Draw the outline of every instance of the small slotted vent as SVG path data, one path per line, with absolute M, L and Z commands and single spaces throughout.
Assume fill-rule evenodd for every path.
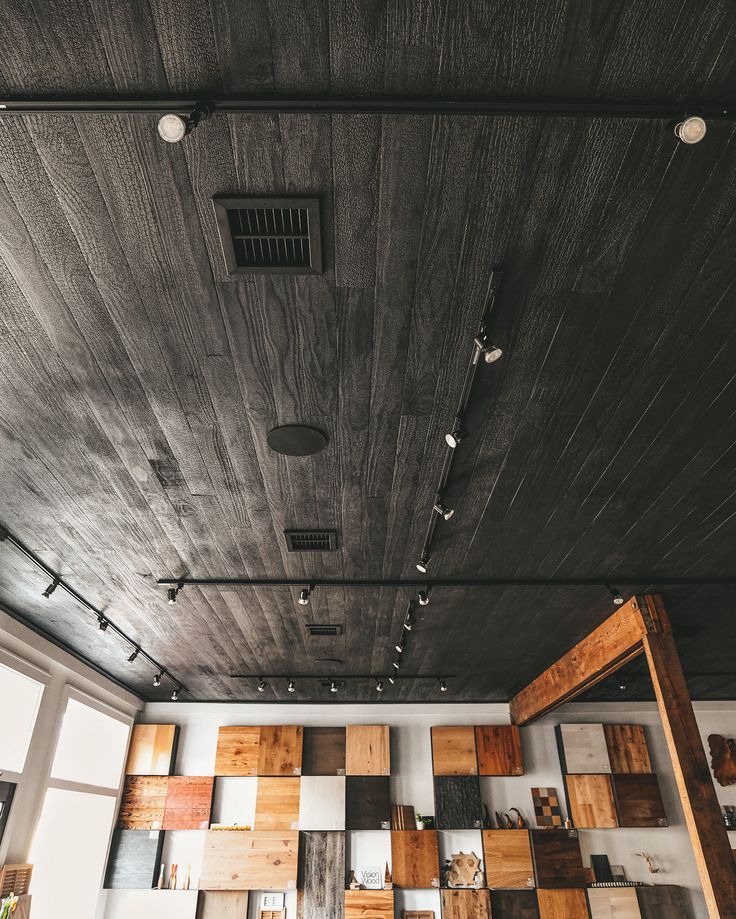
M 288 551 L 295 552 L 334 551 L 337 547 L 337 535 L 335 530 L 286 530 L 285 537 Z
M 324 624 L 307 624 L 306 628 L 311 637 L 325 637 L 340 636 L 342 633 L 342 628 L 340 625 Z
M 322 273 L 319 200 L 315 198 L 253 198 L 215 197 L 214 204 L 228 273 L 288 273 L 305 274 Z

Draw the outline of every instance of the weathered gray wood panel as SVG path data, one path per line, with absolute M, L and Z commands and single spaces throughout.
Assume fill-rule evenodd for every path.
M 320 832 L 316 831 L 300 832 L 299 857 L 298 903 L 298 919 L 344 919 L 345 860 L 345 833 L 337 831 Z
M 149 889 L 155 886 L 160 863 L 163 844 L 163 832 L 144 830 L 116 830 L 113 834 L 104 886 L 106 888 L 134 888 Z

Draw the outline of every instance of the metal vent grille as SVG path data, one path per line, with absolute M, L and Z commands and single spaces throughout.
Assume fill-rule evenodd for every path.
M 230 274 L 245 273 L 277 273 L 316 274 L 322 271 L 319 200 L 315 198 L 263 198 L 217 197 L 213 199 L 227 269 Z
M 285 537 L 288 551 L 295 552 L 334 551 L 337 547 L 337 533 L 333 530 L 286 530 Z
M 340 636 L 342 633 L 342 625 L 322 624 L 307 624 L 306 628 L 311 637 L 321 637 Z

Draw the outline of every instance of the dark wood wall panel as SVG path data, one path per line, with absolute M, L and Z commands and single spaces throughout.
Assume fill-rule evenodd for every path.
M 344 775 L 346 760 L 346 731 L 344 727 L 315 727 L 305 726 L 303 737 L 302 775 Z
M 559 830 L 531 830 L 530 834 L 532 843 L 532 853 L 537 887 L 549 889 L 583 887 L 586 881 L 577 831 Z
M 155 885 L 158 874 L 163 844 L 163 832 L 144 830 L 123 830 L 117 829 L 113 833 L 104 884 L 104 888 L 127 888 L 150 889 Z
M 390 778 L 379 776 L 346 776 L 346 830 L 366 830 L 389 829 L 391 820 Z
M 619 825 L 623 827 L 646 827 L 667 826 L 667 820 L 656 774 L 630 774 L 616 774 L 611 776 Z
M 299 919 L 343 919 L 345 912 L 345 834 L 341 832 L 301 832 L 299 842 L 299 864 L 298 907 Z
M 688 919 L 691 911 L 685 901 L 685 893 L 683 888 L 671 885 L 663 885 L 645 886 L 636 890 L 642 917 L 642 919 L 658 919 L 665 916 L 669 919 Z
M 652 768 L 643 725 L 629 724 L 605 724 L 604 730 L 612 773 L 652 773 Z
M 536 891 L 506 890 L 492 890 L 490 895 L 491 901 L 491 910 L 493 919 L 539 919 L 539 912 Z
M 480 828 L 483 824 L 483 810 L 480 792 L 480 784 L 477 776 L 434 776 L 434 787 L 436 825 L 438 829 L 447 829 Z

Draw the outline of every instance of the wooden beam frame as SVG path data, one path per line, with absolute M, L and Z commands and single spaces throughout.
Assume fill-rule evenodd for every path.
M 580 694 L 614 672 L 627 662 L 642 653 L 646 655 L 682 805 L 710 919 L 736 919 L 736 866 L 689 695 L 684 674 L 662 598 L 656 594 L 633 598 L 515 696 L 510 703 L 511 721 L 519 725 L 526 725 Z

